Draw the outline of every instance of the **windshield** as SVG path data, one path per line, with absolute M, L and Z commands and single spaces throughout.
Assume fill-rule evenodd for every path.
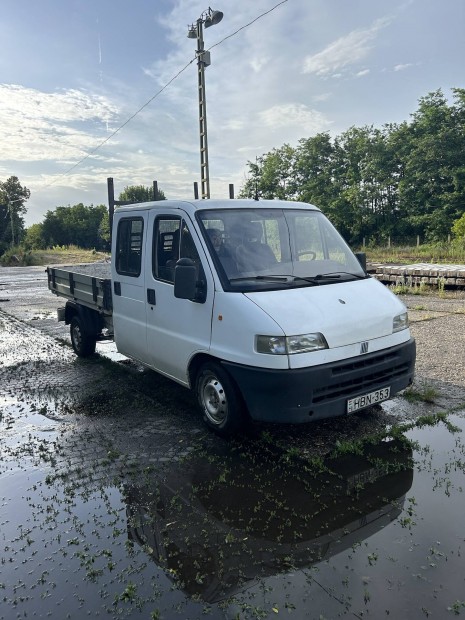
M 321 212 L 312 210 L 257 209 L 241 209 L 207 210 L 199 212 L 198 218 L 223 284 L 226 290 L 246 291 L 330 284 L 367 277 L 354 255 L 336 230 Z

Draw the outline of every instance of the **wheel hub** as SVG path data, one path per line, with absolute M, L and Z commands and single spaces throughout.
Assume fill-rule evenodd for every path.
M 76 325 L 75 325 L 72 332 L 73 337 L 73 341 L 78 349 L 81 345 L 81 333 L 79 327 Z
M 219 380 L 215 377 L 210 376 L 205 379 L 203 391 L 203 401 L 206 414 L 210 421 L 215 424 L 221 424 L 227 416 L 228 408 L 225 391 Z

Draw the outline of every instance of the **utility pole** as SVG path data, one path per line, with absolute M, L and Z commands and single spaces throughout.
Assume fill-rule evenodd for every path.
M 197 48 L 196 52 L 198 68 L 198 88 L 199 112 L 200 163 L 201 175 L 201 199 L 210 199 L 209 163 L 208 156 L 207 115 L 206 104 L 205 81 L 205 68 L 211 64 L 210 52 L 204 50 L 203 29 L 203 24 L 207 28 L 220 22 L 224 14 L 220 11 L 215 11 L 210 8 L 203 12 L 195 24 L 188 25 L 188 38 L 195 38 L 197 41 Z

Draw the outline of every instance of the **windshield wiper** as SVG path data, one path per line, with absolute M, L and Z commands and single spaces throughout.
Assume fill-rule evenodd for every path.
M 332 272 L 324 274 L 320 274 L 313 276 L 299 276 L 288 274 L 270 275 L 254 275 L 230 278 L 230 282 L 238 282 L 251 280 L 254 281 L 259 281 L 280 282 L 290 284 L 298 281 L 302 281 L 310 284 L 317 285 L 325 281 L 339 280 L 345 275 L 350 276 L 355 279 L 364 279 L 369 276 L 356 274 L 349 272 L 339 271 L 341 272 Z
M 331 272 L 327 274 L 321 274 L 316 277 L 327 278 L 332 278 L 330 277 L 338 278 L 346 275 L 351 277 L 355 279 L 365 279 L 369 277 L 366 273 L 362 275 L 351 272 L 341 271 L 337 271 L 339 272 Z
M 250 275 L 252 276 L 246 276 L 240 277 L 230 278 L 230 282 L 235 282 L 251 280 L 268 281 L 288 282 L 293 276 L 281 275 L 254 275 L 256 276 Z
M 341 272 L 332 272 L 324 274 L 319 274 L 315 276 L 294 276 L 294 280 L 300 280 L 308 282 L 317 284 L 320 282 L 328 280 L 337 280 L 341 278 L 346 275 L 351 277 L 355 279 L 364 279 L 369 276 L 356 274 L 349 272 L 339 271 Z

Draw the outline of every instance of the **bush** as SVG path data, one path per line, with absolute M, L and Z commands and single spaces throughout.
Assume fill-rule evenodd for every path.
M 27 250 L 21 246 L 17 246 L 8 249 L 4 253 L 0 258 L 0 264 L 3 266 L 27 266 L 32 265 L 33 259 L 31 251 Z
M 454 236 L 465 241 L 465 212 L 459 219 L 455 220 L 453 225 L 452 228 L 452 232 Z

